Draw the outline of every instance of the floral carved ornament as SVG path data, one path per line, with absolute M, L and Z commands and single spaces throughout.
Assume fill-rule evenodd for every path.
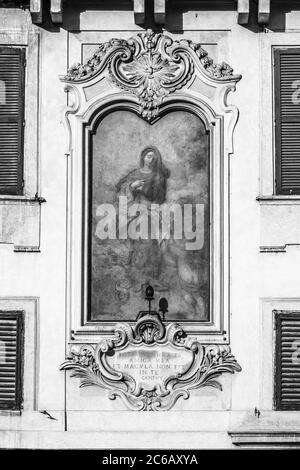
M 130 92 L 137 96 L 140 107 L 140 112 L 143 118 L 149 121 L 156 117 L 159 113 L 159 107 L 162 102 L 163 98 L 181 88 L 192 79 L 196 63 L 208 77 L 221 81 L 236 80 L 241 77 L 233 75 L 233 70 L 227 63 L 215 64 L 201 45 L 185 39 L 174 40 L 165 35 L 148 30 L 144 33 L 140 33 L 135 37 L 127 40 L 119 39 L 113 39 L 100 45 L 92 57 L 83 65 L 78 63 L 71 66 L 63 80 L 71 82 L 79 82 L 87 80 L 99 74 L 107 67 L 112 81 L 123 90 Z
M 80 387 L 95 386 L 107 391 L 109 399 L 113 400 L 118 397 L 122 399 L 127 408 L 138 411 L 159 411 L 170 410 L 175 404 L 179 398 L 188 399 L 191 390 L 206 387 L 213 387 L 222 390 L 220 382 L 216 379 L 224 373 L 233 373 L 241 370 L 228 345 L 202 345 L 195 338 L 187 337 L 179 324 L 171 323 L 165 326 L 158 315 L 148 314 L 138 320 L 133 328 L 127 323 L 116 325 L 114 338 L 100 341 L 96 347 L 89 345 L 83 345 L 77 351 L 72 349 L 68 358 L 61 366 L 61 370 L 72 370 L 71 377 L 82 379 Z

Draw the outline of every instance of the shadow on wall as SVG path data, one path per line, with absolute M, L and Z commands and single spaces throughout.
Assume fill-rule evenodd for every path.
M 226 1 L 214 0 L 207 1 L 205 0 L 184 1 L 176 0 L 168 0 L 165 29 L 169 31 L 183 32 L 183 15 L 189 11 L 195 12 L 195 13 L 203 11 L 237 11 L 237 0 Z M 280 0 L 277 2 L 271 0 L 270 13 L 270 22 L 267 26 L 268 29 L 274 31 L 285 31 L 287 28 L 287 14 L 292 12 L 296 13 L 299 12 L 299 17 L 298 15 L 294 22 L 298 22 L 297 29 L 300 30 L 300 7 L 299 3 L 294 0 Z M 258 0 L 250 0 L 250 4 L 249 21 L 247 25 L 242 25 L 242 27 L 252 32 L 257 33 L 262 32 L 265 26 L 258 24 Z
M 97 11 L 132 11 L 132 19 L 133 17 L 133 0 L 84 0 L 86 1 L 78 0 L 65 0 L 64 8 L 65 18 L 62 27 L 68 31 L 80 31 L 80 14 L 90 9 Z M 143 27 L 146 29 L 150 28 L 153 29 L 157 29 L 157 28 L 154 22 L 153 0 L 145 0 L 145 12 L 146 22 Z
M 183 15 L 190 11 L 195 11 L 195 15 L 200 11 L 219 11 L 236 10 L 236 4 L 235 0 L 222 1 L 218 0 L 203 1 L 187 0 L 183 1 L 175 0 L 168 0 L 166 10 L 166 22 L 163 29 L 172 32 L 183 33 Z M 88 0 L 84 2 L 77 0 L 65 0 L 65 11 L 66 13 L 63 28 L 69 31 L 80 30 L 80 14 L 90 8 L 96 11 L 114 10 L 119 11 L 133 11 L 133 4 L 132 0 L 102 0 L 100 3 L 99 0 Z M 162 30 L 154 21 L 154 11 L 153 0 L 145 0 L 145 13 L 146 21 L 142 28 L 146 29 L 150 28 L 156 31 Z
M 283 32 L 290 28 L 287 24 L 287 14 L 294 12 L 297 14 L 298 11 L 297 20 L 297 29 L 300 30 L 300 6 L 298 1 L 296 6 L 295 2 L 284 1 L 277 5 L 271 3 L 271 9 L 270 22 L 268 26 L 267 26 L 269 30 L 279 32 Z
M 183 33 L 183 17 L 185 13 L 190 12 L 195 12 L 195 16 L 204 11 L 236 11 L 236 1 L 234 0 L 223 1 L 217 0 L 207 1 L 203 0 L 193 1 L 186 0 L 186 1 L 173 0 L 169 0 L 167 4 L 165 30 L 172 32 Z
M 64 21 L 63 25 L 56 25 L 52 23 L 50 13 L 50 0 L 44 0 L 44 20 L 41 27 L 46 30 L 56 32 L 61 27 L 68 31 L 80 31 L 80 15 L 91 8 L 95 11 L 105 11 L 109 10 L 122 11 L 133 11 L 133 0 L 64 0 Z M 196 16 L 200 11 L 236 11 L 236 0 L 221 1 L 219 0 L 197 0 L 199 1 L 191 0 L 168 0 L 166 11 L 166 21 L 164 29 L 171 32 L 183 33 L 183 17 L 185 13 L 194 11 Z M 162 29 L 156 25 L 154 21 L 153 0 L 146 0 L 145 12 L 146 21 L 142 28 L 146 29 L 150 28 L 156 31 Z M 252 0 L 251 11 L 249 23 L 246 27 L 254 32 L 258 32 L 263 29 L 257 25 L 257 1 Z
M 61 25 L 52 24 L 50 13 L 50 0 L 44 0 L 44 20 L 40 28 L 57 33 L 61 27 L 68 31 L 80 31 L 80 15 L 84 12 L 90 9 L 97 11 L 133 11 L 133 0 L 64 0 L 64 23 Z M 202 13 L 201 11 L 237 11 L 237 4 L 236 0 L 221 1 L 219 0 L 168 0 L 166 12 L 166 21 L 164 29 L 171 32 L 183 33 L 183 18 L 185 13 L 190 12 L 195 12 L 195 16 Z M 267 26 L 268 29 L 274 31 L 285 31 L 287 26 L 286 21 L 287 14 L 293 12 L 300 12 L 300 5 L 295 2 L 286 0 L 279 3 L 271 2 L 271 9 L 270 22 Z M 257 20 L 258 16 L 258 0 L 250 0 L 250 11 L 248 24 L 241 26 L 253 32 L 258 33 L 263 31 L 265 25 L 259 25 Z M 156 25 L 154 21 L 153 0 L 146 0 L 146 21 L 142 29 L 150 28 L 156 31 L 162 29 Z M 9 6 L 9 1 L 0 1 L 0 5 Z M 26 2 L 20 2 L 20 5 L 26 6 Z

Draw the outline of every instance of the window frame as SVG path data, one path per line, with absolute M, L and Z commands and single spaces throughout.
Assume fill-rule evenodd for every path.
M 281 331 L 280 324 L 283 319 L 294 319 L 299 320 L 300 325 L 300 311 L 290 310 L 292 311 L 284 310 L 276 311 L 275 309 L 274 314 L 275 342 L 274 361 L 274 411 L 300 411 L 300 398 L 299 403 L 293 404 L 294 403 L 282 405 L 281 398 L 281 366 L 280 368 L 282 354 L 281 349 Z
M 282 189 L 282 178 L 281 165 L 282 161 L 281 140 L 281 126 L 282 122 L 281 109 L 281 98 L 280 87 L 281 83 L 280 68 L 280 57 L 281 53 L 290 54 L 300 54 L 300 47 L 286 46 L 278 47 L 280 46 L 275 46 L 273 50 L 274 76 L 273 90 L 274 98 L 274 122 L 275 166 L 275 196 L 300 196 L 300 189 Z M 295 122 L 300 122 L 300 116 L 298 121 L 295 118 Z
M 7 47 L 24 48 L 26 52 L 25 81 L 24 128 L 23 174 L 23 191 L 21 195 L 16 195 L 0 194 L 0 205 L 5 204 L 9 204 L 13 211 L 14 207 L 18 209 L 19 205 L 26 205 L 34 200 L 36 192 L 40 196 L 41 184 L 41 179 L 40 172 L 41 164 L 40 160 L 41 150 L 41 91 L 40 82 L 42 77 L 41 62 L 41 31 L 37 29 L 28 31 L 22 28 L 12 30 L 8 28 L 3 28 L 0 32 L 0 47 Z
M 16 363 L 15 402 L 13 405 L 2 402 L 0 397 L 0 411 L 21 411 L 23 403 L 23 397 L 24 381 L 23 377 L 24 373 L 24 331 L 25 327 L 24 316 L 24 311 L 0 311 L 0 318 L 10 320 L 14 317 L 17 321 L 16 351 Z
M 25 111 L 25 77 L 26 55 L 26 48 L 20 46 L 12 45 L 11 47 L 7 46 L 0 45 L 0 56 L 2 52 L 8 54 L 12 51 L 19 51 L 20 61 L 20 71 L 19 94 L 19 118 L 17 122 L 19 123 L 18 148 L 18 167 L 17 186 L 12 189 L 8 188 L 4 186 L 2 188 L 0 185 L 0 195 L 13 195 L 18 196 L 23 195 L 24 181 L 24 133 Z

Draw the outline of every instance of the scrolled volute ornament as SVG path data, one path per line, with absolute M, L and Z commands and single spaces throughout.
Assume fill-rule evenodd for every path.
M 135 341 L 147 344 L 151 344 L 155 342 L 159 342 L 164 336 L 165 332 L 165 327 L 160 319 L 159 314 L 147 314 L 139 319 L 136 324 L 134 330 Z
M 64 81 L 81 82 L 88 80 L 99 74 L 107 68 L 111 79 L 115 85 L 136 96 L 139 103 L 141 116 L 149 122 L 159 114 L 159 108 L 165 97 L 183 87 L 191 80 L 196 66 L 200 68 L 207 76 L 215 80 L 236 80 L 241 77 L 233 75 L 233 70 L 227 63 L 215 64 L 201 45 L 185 39 L 175 40 L 166 35 L 149 30 L 143 33 L 138 33 L 136 37 L 127 40 L 114 38 L 100 45 L 91 58 L 84 64 L 77 63 L 70 67 L 66 76 L 62 78 Z
M 71 370 L 71 376 L 81 380 L 80 387 L 96 386 L 107 391 L 109 400 L 120 398 L 128 409 L 139 411 L 161 411 L 171 409 L 180 398 L 185 399 L 189 398 L 191 390 L 204 387 L 213 387 L 222 390 L 221 383 L 216 379 L 223 374 L 237 372 L 242 369 L 232 354 L 229 345 L 203 345 L 195 338 L 186 335 L 182 327 L 174 322 L 164 325 L 158 313 L 151 314 L 146 312 L 133 326 L 126 323 L 117 325 L 115 337 L 103 340 L 94 348 L 89 345 L 82 345 L 77 352 L 73 350 L 61 366 L 61 370 Z

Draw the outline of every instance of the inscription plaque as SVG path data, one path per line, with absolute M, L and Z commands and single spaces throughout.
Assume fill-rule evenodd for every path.
M 166 380 L 171 376 L 175 377 L 186 372 L 192 364 L 193 359 L 193 355 L 192 351 L 184 350 L 176 351 L 176 347 L 169 345 L 161 345 L 159 348 L 151 346 L 143 346 L 129 347 L 124 351 L 116 351 L 113 356 L 108 357 L 107 361 L 110 365 L 112 369 L 119 371 L 124 374 L 130 374 L 136 382 L 138 388 L 150 391 L 156 383 L 165 384 Z
M 194 338 L 186 336 L 184 331 L 180 325 L 171 323 L 166 326 L 162 321 L 159 314 L 155 312 L 149 312 L 137 320 L 134 327 L 126 323 L 121 323 L 116 326 L 114 338 L 100 341 L 95 347 L 91 345 L 83 345 L 76 349 L 72 349 L 70 355 L 62 365 L 60 369 L 72 371 L 71 377 L 81 378 L 81 387 L 96 386 L 106 390 L 110 399 L 121 398 L 127 407 L 132 410 L 144 410 L 151 411 L 171 409 L 180 397 L 187 399 L 191 395 L 189 390 L 209 386 L 222 389 L 221 384 L 215 379 L 223 373 L 233 373 L 241 370 L 228 345 L 203 345 Z

